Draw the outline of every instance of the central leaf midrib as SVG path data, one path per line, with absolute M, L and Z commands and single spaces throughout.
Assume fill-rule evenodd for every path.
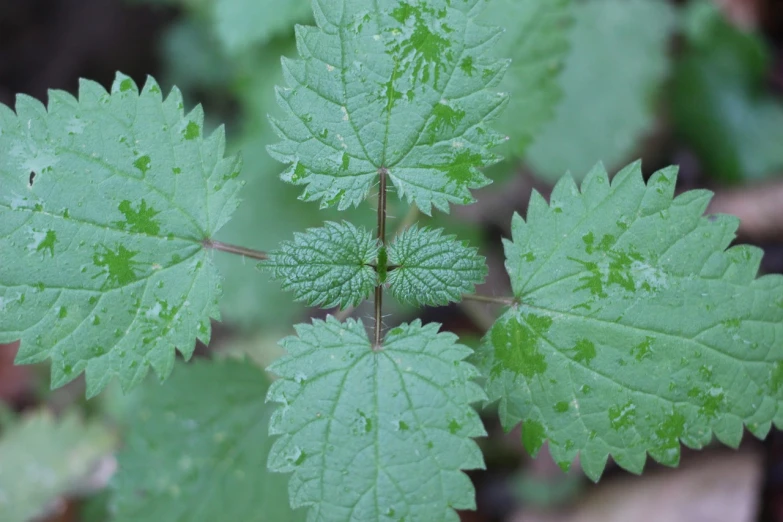
M 556 310 L 526 303 L 518 305 L 518 313 L 522 313 L 522 309 L 527 309 L 543 311 L 554 318 L 558 315 L 561 315 L 583 320 L 587 322 L 593 322 L 610 325 L 621 328 L 638 331 L 643 334 L 653 334 L 659 336 L 671 338 L 687 343 L 693 343 L 742 365 L 749 364 L 768 364 L 768 361 L 741 359 L 729 353 L 724 352 L 717 348 L 697 339 L 698 336 L 711 329 L 719 325 L 719 323 L 714 324 L 700 332 L 695 336 L 691 338 L 674 333 L 670 333 L 645 327 L 608 320 L 592 316 L 585 316 L 562 310 Z M 773 324 L 778 324 L 777 322 L 771 321 L 764 321 Z
M 200 244 L 203 238 L 186 237 L 171 233 L 167 236 L 152 234 L 145 232 L 138 232 L 131 230 L 113 227 L 107 224 L 102 224 L 82 218 L 78 218 L 71 215 L 67 217 L 49 212 L 44 210 L 40 211 L 33 208 L 25 207 L 18 207 L 15 209 L 6 204 L 0 202 L 0 207 L 6 208 L 11 212 L 27 212 L 33 215 L 44 215 L 52 219 L 57 219 L 86 225 L 112 232 L 117 232 L 126 235 L 147 238 L 153 238 L 162 240 L 169 242 L 174 239 L 189 243 Z M 12 232 L 1 237 L 8 237 L 12 234 L 27 222 L 25 222 Z
M 153 271 L 148 275 L 139 278 L 125 285 L 111 287 L 110 289 L 104 290 L 96 290 L 80 287 L 56 286 L 45 285 L 45 291 L 53 290 L 58 291 L 77 291 L 86 292 L 98 295 L 103 295 L 130 287 L 140 282 L 147 284 L 152 277 L 177 267 L 197 256 L 204 253 L 203 247 L 193 250 L 193 253 L 183 258 L 178 262 Z M 22 286 L 26 287 L 32 290 L 36 290 L 36 288 L 27 284 L 8 284 L 0 280 L 0 287 L 11 288 L 16 288 Z

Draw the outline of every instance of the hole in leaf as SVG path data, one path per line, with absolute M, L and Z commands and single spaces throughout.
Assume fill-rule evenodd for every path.
M 36 173 L 33 171 L 31 171 L 29 175 L 29 186 L 32 187 L 34 183 L 34 180 L 36 176 Z

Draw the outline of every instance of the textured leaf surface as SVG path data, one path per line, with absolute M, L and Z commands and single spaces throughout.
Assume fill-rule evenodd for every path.
M 559 77 L 569 50 L 569 30 L 571 26 L 571 0 L 491 0 L 481 18 L 491 25 L 505 27 L 505 32 L 494 49 L 494 55 L 502 59 L 512 58 L 512 62 L 501 84 L 501 89 L 510 94 L 509 106 L 502 112 L 496 127 L 509 136 L 508 147 L 510 154 L 519 157 L 523 155 L 527 147 L 543 125 L 553 117 L 555 108 L 562 96 Z
M 716 6 L 708 2 L 697 2 L 692 7 L 688 49 L 678 64 L 674 77 L 673 117 L 679 133 L 696 151 L 710 175 L 728 180 L 755 179 L 778 174 L 783 168 L 783 104 L 766 90 L 766 86 L 772 58 L 761 35 L 743 32 L 724 19 Z
M 232 53 L 240 52 L 254 45 L 264 44 L 273 37 L 290 30 L 292 34 L 294 23 L 307 19 L 311 12 L 309 0 L 215 0 L 214 8 L 215 12 L 215 29 L 218 36 L 228 51 Z
M 141 388 L 127 436 L 125 447 L 119 454 L 119 471 L 114 484 L 114 500 L 117 522 L 212 522 L 217 521 L 286 522 L 303 518 L 293 514 L 288 506 L 285 490 L 286 478 L 268 472 L 266 462 L 271 442 L 267 434 L 269 416 L 272 408 L 263 401 L 269 384 L 264 373 L 250 362 L 229 361 L 221 362 L 196 361 L 180 368 L 163 388 L 151 382 Z
M 17 363 L 32 363 L 52 358 L 52 386 L 60 386 L 86 371 L 88 395 L 95 395 L 116 374 L 125 389 L 141 381 L 151 365 L 162 379 L 173 369 L 176 346 L 187 358 L 193 351 L 196 338 L 206 341 L 210 338 L 210 318 L 218 318 L 219 275 L 201 243 L 224 224 L 237 205 L 239 160 L 223 157 L 224 135 L 221 129 L 209 137 L 202 136 L 203 114 L 199 108 L 184 116 L 181 97 L 176 89 L 164 102 L 156 82 L 149 80 L 140 95 L 133 81 L 119 74 L 110 94 L 93 82 L 81 81 L 78 101 L 65 92 L 51 91 L 48 109 L 30 97 L 19 96 L 15 113 L 0 105 L 0 274 L 0 342 L 22 338 Z
M 369 5 L 365 0 L 322 0 L 313 3 L 318 27 L 297 27 L 297 41 L 301 60 L 283 60 L 287 87 L 279 90 L 279 101 L 286 115 L 272 121 L 283 141 L 269 149 L 276 158 L 290 165 L 282 179 L 307 186 L 301 198 L 308 201 L 320 200 L 323 206 L 337 205 L 341 210 L 360 203 L 385 171 L 399 193 L 429 215 L 432 206 L 447 212 L 449 203 L 466 204 L 474 201 L 469 190 L 487 185 L 489 180 L 476 169 L 497 161 L 489 149 L 501 141 L 502 136 L 487 129 L 486 122 L 504 106 L 506 97 L 488 89 L 499 83 L 507 63 L 486 57 L 499 36 L 499 30 L 478 25 L 475 20 L 485 2 L 477 0 L 410 0 L 380 0 Z
M 298 188 L 280 181 L 279 176 L 284 167 L 268 155 L 266 146 L 278 140 L 265 115 L 279 112 L 275 99 L 274 85 L 282 80 L 280 54 L 289 55 L 294 49 L 292 37 L 291 43 L 285 42 L 280 45 L 268 45 L 264 53 L 253 57 L 253 66 L 241 80 L 238 96 L 242 105 L 243 135 L 239 145 L 243 160 L 243 177 L 247 181 L 238 195 L 246 202 L 239 207 L 229 223 L 217 234 L 216 239 L 229 243 L 267 251 L 277 247 L 282 241 L 290 239 L 295 232 L 323 225 L 326 220 L 347 220 L 359 225 L 375 226 L 377 213 L 365 205 L 342 213 L 333 208 L 321 212 L 316 206 L 296 199 Z M 291 299 L 291 295 L 284 292 L 268 271 L 257 271 L 257 263 L 235 256 L 216 255 L 215 260 L 224 276 L 223 293 L 221 304 L 224 320 L 247 329 L 274 326 L 290 327 L 296 315 L 303 313 L 303 306 Z M 265 222 L 275 226 L 262 226 Z M 404 210 L 395 212 L 404 215 Z
M 642 135 L 650 130 L 654 113 L 654 95 L 662 84 L 668 69 L 667 43 L 675 24 L 675 13 L 670 3 L 657 0 L 593 0 L 573 5 L 574 25 L 570 32 L 570 54 L 560 78 L 564 98 L 557 106 L 555 118 L 547 125 L 531 146 L 526 157 L 536 174 L 554 182 L 569 170 L 575 177 L 584 174 L 599 160 L 613 167 L 628 160 Z
M 330 316 L 326 320 L 296 327 L 298 335 L 281 341 L 288 354 L 274 363 L 269 369 L 282 377 L 271 385 L 268 399 L 282 404 L 270 421 L 270 434 L 281 434 L 270 451 L 269 468 L 282 472 L 294 472 L 288 489 L 293 506 L 310 506 L 309 520 L 331 521 L 404 520 L 459 521 L 454 509 L 475 508 L 473 485 L 460 470 L 482 468 L 484 462 L 476 443 L 469 438 L 485 434 L 480 419 L 469 405 L 485 396 L 472 379 L 478 372 L 463 360 L 472 350 L 456 343 L 454 334 L 438 332 L 438 325 L 417 322 L 392 329 L 387 335 L 382 350 L 374 351 L 361 322 L 351 320 L 341 324 Z
M 329 308 L 336 306 L 344 308 L 350 305 L 357 306 L 375 288 L 378 278 L 374 267 L 379 249 L 378 242 L 371 232 L 357 227 L 347 222 L 339 223 L 327 222 L 324 227 L 310 229 L 305 233 L 295 233 L 293 241 L 284 242 L 280 249 L 270 253 L 268 261 L 263 262 L 258 266 L 270 269 L 274 277 L 282 281 L 283 288 L 293 291 L 297 300 L 305 301 L 308 305 Z
M 46 411 L 31 415 L 5 431 L 0 442 L 0 519 L 4 522 L 27 522 L 45 513 L 49 504 L 61 496 L 79 492 L 79 485 L 84 484 L 102 457 L 109 455 L 114 445 L 114 437 L 104 428 L 96 424 L 85 424 L 75 416 L 70 415 L 59 421 Z
M 389 289 L 394 297 L 403 302 L 418 306 L 425 305 L 443 305 L 461 300 L 462 293 L 474 293 L 476 284 L 481 284 L 488 273 L 485 258 L 477 253 L 477 249 L 468 246 L 466 242 L 459 241 L 453 235 L 443 235 L 443 231 L 414 226 L 402 232 L 388 247 L 389 266 L 395 267 L 388 274 Z
M 546 438 L 554 459 L 566 468 L 577 454 L 588 476 L 598 479 L 609 454 L 624 468 L 640 473 L 647 454 L 668 466 L 678 463 L 681 442 L 696 449 L 710 441 L 713 433 L 724 443 L 735 446 L 741 441 L 744 423 L 757 436 L 766 435 L 772 422 L 783 423 L 783 276 L 756 277 L 762 251 L 750 246 L 729 247 L 738 224 L 733 216 L 702 216 L 711 195 L 706 191 L 690 191 L 674 199 L 675 169 L 660 170 L 645 186 L 638 162 L 618 173 L 610 186 L 606 172 L 600 167 L 590 172 L 579 190 L 568 176 L 555 187 L 549 207 L 538 194 L 532 198 L 526 222 L 516 215 L 513 222 L 513 242 L 506 242 L 507 267 L 516 297 L 522 302 L 501 317 L 486 337 L 481 353 L 490 401 L 500 399 L 500 416 L 507 429 L 522 420 L 524 445 L 535 455 Z

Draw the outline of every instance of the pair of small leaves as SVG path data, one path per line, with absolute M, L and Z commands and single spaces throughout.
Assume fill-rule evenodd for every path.
M 218 318 L 219 275 L 201 242 L 221 228 L 238 204 L 240 160 L 224 156 L 225 137 L 222 128 L 209 137 L 202 136 L 203 114 L 200 108 L 184 116 L 181 94 L 176 90 L 164 101 L 159 87 L 151 78 L 140 94 L 132 79 L 118 75 L 109 94 L 95 82 L 81 81 L 78 100 L 63 91 L 50 91 L 48 110 L 35 99 L 19 95 L 15 113 L 0 104 L 0 260 L 0 342 L 22 341 L 16 362 L 33 363 L 52 358 L 52 386 L 61 386 L 86 371 L 87 393 L 95 396 L 116 374 L 125 390 L 142 381 L 151 366 L 162 379 L 169 375 L 174 365 L 176 347 L 189 358 L 197 338 L 207 343 L 210 336 L 210 318 Z
M 278 251 L 270 253 L 269 260 L 261 263 L 260 267 L 270 269 L 275 278 L 282 280 L 283 288 L 293 291 L 297 300 L 304 301 L 310 306 L 339 307 L 356 306 L 369 295 L 377 285 L 388 283 L 391 292 L 399 301 L 415 305 L 443 305 L 453 301 L 460 301 L 463 293 L 473 292 L 476 284 L 482 283 L 487 272 L 485 260 L 477 251 L 451 236 L 442 236 L 442 231 L 414 226 L 404 231 L 386 247 L 382 247 L 370 231 L 345 222 L 339 224 L 329 222 L 323 227 L 310 229 L 305 233 L 296 233 L 293 241 L 284 242 Z
M 517 215 L 512 224 L 513 240 L 506 242 L 507 267 L 515 294 L 521 304 L 506 312 L 489 331 L 479 355 L 490 400 L 500 400 L 500 418 L 507 429 L 522 420 L 524 444 L 535 455 L 547 438 L 553 458 L 566 469 L 578 454 L 586 474 L 597 480 L 609 454 L 625 469 L 641 473 L 647 453 L 662 464 L 677 465 L 681 442 L 696 449 L 710 442 L 713 432 L 722 442 L 736 447 L 742 436 L 744 425 L 757 436 L 764 437 L 773 423 L 783 427 L 783 302 L 783 277 L 776 274 L 755 279 L 762 253 L 755 247 L 737 246 L 726 250 L 734 238 L 738 219 L 728 216 L 702 216 L 711 195 L 706 191 L 690 191 L 674 199 L 675 169 L 660 170 L 645 185 L 638 162 L 621 171 L 611 183 L 603 167 L 593 169 L 582 184 L 580 192 L 569 175 L 555 186 L 550 205 L 534 193 L 525 222 Z

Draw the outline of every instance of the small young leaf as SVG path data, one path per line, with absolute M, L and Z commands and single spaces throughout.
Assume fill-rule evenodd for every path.
M 268 388 L 266 375 L 250 362 L 231 361 L 219 362 L 196 361 L 177 370 L 163 390 L 155 383 L 147 383 L 140 391 L 135 413 L 130 423 L 125 448 L 119 453 L 119 471 L 114 484 L 115 521 L 120 522 L 166 522 L 178 520 L 192 522 L 234 521 L 261 522 L 298 520 L 303 517 L 293 516 L 286 500 L 286 480 L 267 471 L 266 462 L 271 442 L 267 434 L 271 408 L 263 401 Z
M 321 306 L 325 308 L 355 306 L 365 299 L 376 286 L 378 279 L 375 269 L 371 264 L 376 262 L 379 248 L 378 242 L 371 232 L 357 227 L 347 222 L 339 223 L 327 222 L 324 227 L 308 229 L 307 233 L 295 233 L 293 241 L 283 242 L 279 250 L 270 253 L 268 261 L 261 262 L 258 267 L 270 269 L 275 278 L 281 280 L 284 289 L 294 291 L 296 299 L 305 302 L 311 306 Z
M 223 225 L 237 206 L 238 174 L 242 163 L 236 158 L 224 158 L 224 135 L 222 128 L 209 137 L 203 136 L 203 113 L 200 108 L 184 116 L 181 96 L 177 90 L 163 101 L 159 87 L 151 78 L 140 94 L 131 79 L 119 74 L 109 94 L 95 82 L 81 81 L 79 100 L 61 91 L 51 91 L 48 109 L 30 97 L 19 96 L 15 113 L 0 104 L 0 267 L 0 342 L 23 340 L 16 361 L 21 364 L 52 359 L 52 386 L 60 386 L 86 371 L 87 393 L 95 396 L 115 374 L 126 390 L 141 381 L 151 366 L 162 379 L 173 369 L 176 348 L 189 358 L 197 338 L 207 342 L 210 336 L 210 318 L 218 318 L 219 275 L 202 243 Z
M 569 50 L 568 36 L 571 23 L 571 0 L 492 0 L 480 19 L 491 25 L 503 26 L 507 29 L 494 49 L 494 55 L 500 58 L 511 58 L 512 62 L 500 86 L 510 93 L 509 106 L 501 115 L 497 124 L 497 129 L 509 135 L 508 148 L 514 156 L 521 157 L 533 138 L 543 125 L 552 118 L 556 104 L 561 100 L 562 93 L 558 77 Z
M 282 60 L 288 87 L 279 89 L 279 102 L 286 115 L 272 121 L 283 141 L 269 149 L 274 158 L 290 165 L 283 175 L 284 180 L 307 187 L 300 198 L 309 201 L 321 200 L 322 207 L 335 205 L 341 210 L 360 203 L 385 172 L 400 194 L 430 215 L 432 206 L 446 212 L 450 203 L 467 204 L 473 201 L 470 190 L 484 186 L 490 181 L 476 169 L 495 163 L 497 157 L 489 150 L 503 140 L 503 136 L 488 129 L 485 124 L 505 106 L 506 96 L 490 91 L 501 79 L 507 63 L 486 57 L 499 36 L 499 30 L 479 25 L 476 20 L 485 2 L 478 0 L 451 1 L 447 0 L 378 0 L 370 6 L 365 0 L 324 0 L 313 3 L 318 27 L 296 27 L 300 60 Z
M 309 0 L 287 0 L 283 1 L 275 0 L 215 0 L 214 4 L 215 28 L 218 36 L 228 51 L 232 53 L 238 53 L 254 45 L 264 44 L 273 37 L 288 30 L 292 35 L 294 23 L 307 19 L 311 12 Z
M 101 458 L 110 456 L 116 441 L 108 430 L 97 424 L 85 424 L 73 414 L 57 421 L 47 412 L 39 412 L 25 418 L 4 432 L 0 444 L 0 519 L 4 522 L 25 522 L 39 519 L 49 505 L 63 495 L 83 493 L 90 489 L 87 483 Z
M 453 235 L 442 235 L 444 231 L 414 226 L 402 232 L 388 247 L 389 265 L 394 268 L 388 272 L 389 287 L 393 296 L 402 302 L 418 306 L 427 305 L 444 305 L 450 302 L 460 302 L 462 294 L 474 292 L 476 284 L 481 284 L 488 273 L 485 258 L 477 253 L 477 249 L 468 246 L 466 242 L 459 241 Z
M 483 468 L 483 458 L 472 437 L 485 435 L 480 419 L 469 405 L 485 396 L 471 379 L 477 375 L 475 368 L 463 360 L 472 350 L 455 343 L 456 337 L 449 333 L 438 333 L 438 324 L 421 325 L 419 321 L 390 330 L 381 349 L 374 350 L 360 321 L 341 323 L 329 315 L 326 320 L 296 327 L 298 335 L 281 341 L 288 353 L 269 368 L 283 378 L 271 385 L 268 399 L 282 404 L 270 421 L 270 434 L 281 434 L 270 451 L 269 467 L 278 472 L 294 472 L 288 489 L 293 507 L 310 506 L 310 519 L 336 522 L 378 520 L 459 520 L 453 509 L 473 509 L 475 505 L 473 485 L 460 470 Z
M 772 422 L 783 424 L 783 279 L 779 274 L 755 279 L 762 251 L 745 245 L 730 248 L 738 220 L 729 216 L 702 216 L 710 198 L 708 191 L 691 191 L 673 199 L 676 171 L 670 168 L 656 173 L 645 186 L 638 162 L 618 173 L 611 184 L 602 166 L 591 170 L 579 191 L 569 175 L 556 184 L 549 207 L 537 193 L 532 197 L 526 222 L 516 215 L 513 222 L 513 242 L 506 242 L 507 267 L 515 294 L 521 303 L 502 316 L 487 335 L 480 354 L 490 400 L 500 399 L 500 416 L 507 429 L 522 420 L 524 445 L 535 455 L 547 438 L 553 458 L 566 469 L 577 454 L 588 476 L 598 479 L 608 455 L 629 471 L 641 472 L 647 453 L 662 464 L 676 465 L 680 454 L 680 441 L 693 449 L 705 446 L 714 434 L 725 443 L 736 447 L 742 436 L 744 423 L 756 436 L 765 436 Z
M 650 129 L 654 114 L 652 99 L 665 79 L 668 70 L 667 43 L 677 20 L 671 3 L 658 0 L 593 0 L 576 2 L 573 8 L 574 25 L 570 32 L 570 53 L 563 71 L 559 77 L 563 91 L 563 101 L 558 104 L 555 117 L 535 139 L 526 158 L 536 174 L 554 182 L 568 171 L 579 177 L 600 159 L 613 167 L 626 161 L 642 135 Z

